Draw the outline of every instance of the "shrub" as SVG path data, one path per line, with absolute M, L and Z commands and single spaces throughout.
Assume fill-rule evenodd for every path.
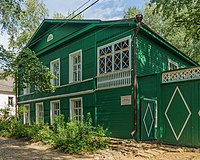
M 55 120 L 55 126 L 57 127 L 57 131 L 56 129 L 57 134 L 55 134 L 55 147 L 60 149 L 64 151 L 65 152 L 72 153 L 86 151 L 94 151 L 98 149 L 105 148 L 107 147 L 107 143 L 108 139 L 105 134 L 105 131 L 101 126 L 95 127 L 92 126 L 92 121 L 90 116 L 89 114 L 83 122 L 76 121 L 72 121 L 65 123 L 64 122 L 64 118 L 59 118 L 59 120 Z M 56 123 L 60 122 L 57 125 Z
M 65 116 L 61 115 L 55 118 L 54 124 L 52 129 L 47 125 L 42 125 L 34 123 L 33 125 L 29 126 L 30 125 L 25 125 L 20 123 L 15 120 L 9 121 L 11 122 L 4 121 L 0 121 L 0 135 L 3 136 L 13 136 L 17 138 L 25 138 L 32 139 L 37 141 L 41 141 L 45 143 L 53 145 L 54 147 L 59 149 L 65 152 L 72 153 L 82 152 L 89 151 L 94 151 L 98 149 L 106 148 L 107 147 L 107 143 L 109 139 L 106 136 L 106 130 L 105 130 L 100 126 L 96 127 L 92 126 L 92 121 L 90 115 L 88 115 L 82 122 L 76 121 L 72 121 L 66 122 L 64 121 L 64 117 Z

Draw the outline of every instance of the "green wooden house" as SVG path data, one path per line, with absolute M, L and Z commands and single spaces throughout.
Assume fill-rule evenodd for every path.
M 134 138 L 137 140 L 149 140 L 159 138 L 163 128 L 159 126 L 160 122 L 157 114 L 160 102 L 158 103 L 160 91 L 158 85 L 160 85 L 160 76 L 154 75 L 165 71 L 190 67 L 198 65 L 177 49 L 154 32 L 146 25 L 142 23 L 136 39 L 136 52 L 137 84 L 137 107 L 134 113 L 133 100 L 134 89 L 133 82 L 133 63 L 134 35 L 138 24 L 134 18 L 132 19 L 110 21 L 92 20 L 66 20 L 48 19 L 44 20 L 31 39 L 27 46 L 36 52 L 38 57 L 57 77 L 57 79 L 52 79 L 52 83 L 56 86 L 56 92 L 47 94 L 34 94 L 34 88 L 29 88 L 25 89 L 19 93 L 19 104 L 23 104 L 30 111 L 24 115 L 24 123 L 29 123 L 33 121 L 45 123 L 53 124 L 55 115 L 64 114 L 65 120 L 72 119 L 82 120 L 80 119 L 89 112 L 95 125 L 99 124 L 107 128 L 113 137 L 128 138 L 132 138 L 131 133 L 135 130 Z M 151 105 L 157 106 L 151 111 Z

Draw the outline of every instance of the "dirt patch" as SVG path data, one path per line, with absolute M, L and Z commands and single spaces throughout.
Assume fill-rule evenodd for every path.
M 0 137 L 0 160 L 16 160 L 47 159 L 54 159 L 59 160 L 63 159 L 70 160 L 149 160 L 189 160 L 200 160 L 200 149 L 180 147 L 177 147 L 165 145 L 152 144 L 144 143 L 137 143 L 133 141 L 124 140 L 116 139 L 111 139 L 111 142 L 109 144 L 109 149 L 101 150 L 94 154 L 77 154 L 73 155 L 62 153 L 58 151 L 51 148 L 51 146 L 42 144 L 41 142 L 34 143 L 29 141 L 22 140 L 8 139 Z

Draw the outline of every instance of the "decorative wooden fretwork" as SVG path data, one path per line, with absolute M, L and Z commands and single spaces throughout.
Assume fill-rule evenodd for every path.
M 130 85 L 131 83 L 131 71 L 129 70 L 125 70 L 127 71 L 117 72 L 116 72 L 108 74 L 102 75 L 97 77 L 97 88 L 108 88 L 112 87 L 123 86 Z
M 181 70 L 173 71 L 162 73 L 162 83 L 167 83 L 176 82 L 189 80 L 200 79 L 200 67 L 195 67 L 197 68 L 193 68 L 185 69 Z
M 126 70 L 131 68 L 130 58 L 131 59 L 130 55 L 131 51 L 131 37 L 129 36 L 113 42 L 105 45 L 98 48 L 98 65 L 97 63 L 98 71 L 98 75 L 109 74 L 118 71 Z

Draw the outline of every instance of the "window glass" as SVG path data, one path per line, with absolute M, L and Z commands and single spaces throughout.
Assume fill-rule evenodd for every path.
M 99 75 L 125 69 L 130 69 L 130 38 L 126 38 L 121 40 L 111 43 L 113 44 L 106 45 L 103 47 L 98 48 L 98 54 L 99 52 L 98 59 L 98 69 Z
M 52 84 L 55 86 L 59 86 L 60 84 L 60 60 L 58 59 L 56 60 L 51 62 L 51 72 L 57 77 L 53 79 L 52 80 Z
M 39 103 L 37 104 L 36 105 L 36 122 L 43 124 L 44 124 L 44 108 L 43 103 Z
M 73 120 L 82 121 L 83 114 L 82 116 L 83 113 L 82 108 L 82 98 L 77 98 L 75 99 L 71 99 L 70 103 L 71 115 L 71 119 Z
M 81 50 L 79 51 L 77 51 L 69 55 L 69 82 L 77 82 L 82 80 L 82 69 L 81 54 L 82 54 Z
M 52 102 L 51 103 L 51 125 L 53 125 L 55 118 L 55 117 L 60 115 L 60 102 L 58 101 L 54 101 Z

